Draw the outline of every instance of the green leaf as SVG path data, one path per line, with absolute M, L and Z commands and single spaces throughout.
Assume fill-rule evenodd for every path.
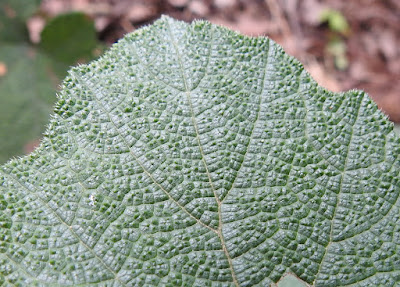
M 10 10 L 9 6 L 1 2 L 0 3 L 0 43 L 1 45 L 6 42 L 27 42 L 29 39 L 27 28 L 25 24 L 21 19 L 17 18 L 14 11 Z
M 82 13 L 78 12 L 70 12 L 72 13 L 63 14 L 54 18 L 46 25 L 41 34 L 41 41 L 40 45 L 43 50 L 56 59 L 66 63 L 71 64 L 82 58 L 93 58 L 93 51 L 97 46 L 96 32 L 93 21 L 89 17 Z
M 341 33 L 345 34 L 349 34 L 350 27 L 344 15 L 339 11 L 331 9 L 327 9 L 321 12 L 320 18 L 321 22 L 327 22 L 329 26 L 329 27 L 332 31 Z
M 45 126 L 49 119 L 49 115 L 53 108 L 56 98 L 55 93 L 56 89 L 59 84 L 59 75 L 62 75 L 68 69 L 64 66 L 56 63 L 30 46 L 22 45 L 5 44 L 0 47 L 0 62 L 6 70 L 4 75 L 0 77 L 0 163 L 7 161 L 10 157 L 21 155 L 25 153 L 24 148 L 27 144 L 40 138 L 45 130 Z
M 25 22 L 38 8 L 40 4 L 41 0 L 0 0 L 0 42 L 19 42 L 21 41 L 28 42 L 29 38 L 28 33 Z
M 399 168 L 400 141 L 387 119 L 365 93 L 357 91 L 335 94 L 322 89 L 310 77 L 298 61 L 284 53 L 278 45 L 266 38 L 249 38 L 201 20 L 190 25 L 164 17 L 153 25 L 126 36 L 98 61 L 72 69 L 66 79 L 52 120 L 40 148 L 30 155 L 3 165 L 0 174 L 0 278 L 2 285 L 47 286 L 63 285 L 104 286 L 266 286 L 274 284 L 289 272 L 308 284 L 318 286 L 394 286 L 400 283 Z
M 10 17 L 11 18 L 15 18 L 21 20 L 19 21 L 24 21 L 28 19 L 39 7 L 41 2 L 41 0 L 0 0 L 0 6 Z
M 0 64 L 3 70 L 0 76 L 0 164 L 12 157 L 24 154 L 31 147 L 27 148 L 40 139 L 43 133 L 56 98 L 55 93 L 61 78 L 65 77 L 69 65 L 60 61 L 75 62 L 81 56 L 87 56 L 87 50 L 95 38 L 93 23 L 82 14 L 76 13 L 61 16 L 52 21 L 50 27 L 46 27 L 46 31 L 44 39 L 44 51 L 30 45 L 24 21 L 37 7 L 38 1 L 17 0 L 0 3 L 0 60 Z M 51 33 L 57 33 L 62 37 L 75 32 L 73 36 L 56 40 L 60 41 L 63 46 L 62 50 L 52 42 Z M 59 53 L 67 54 L 64 58 L 57 59 Z M 58 23 L 66 18 L 62 23 L 66 25 L 61 27 Z M 76 46 L 79 42 L 78 49 L 70 48 Z M 80 31 L 76 32 L 79 25 Z

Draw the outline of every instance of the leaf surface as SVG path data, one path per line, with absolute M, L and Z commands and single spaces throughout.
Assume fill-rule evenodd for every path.
M 4 285 L 165 286 L 269 286 L 284 278 L 279 284 L 285 284 L 297 276 L 308 284 L 318 286 L 394 286 L 400 283 L 399 181 L 400 161 L 400 142 L 392 126 L 367 95 L 359 91 L 337 94 L 326 91 L 315 83 L 296 60 L 284 53 L 278 45 L 266 38 L 249 38 L 200 20 L 190 25 L 164 17 L 153 25 L 128 35 L 97 61 L 72 69 L 64 83 L 54 115 L 40 148 L 30 155 L 2 166 L 0 174 L 0 279 Z

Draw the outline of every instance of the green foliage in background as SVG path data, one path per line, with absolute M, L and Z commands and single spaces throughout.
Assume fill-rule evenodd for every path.
M 203 21 L 187 24 L 164 17 L 153 25 L 128 35 L 97 61 L 71 69 L 64 82 L 55 111 L 41 146 L 29 156 L 9 162 L 0 168 L 0 285 L 49 286 L 67 285 L 92 286 L 285 286 L 396 286 L 400 284 L 400 204 L 400 137 L 393 132 L 393 126 L 364 92 L 356 91 L 335 94 L 319 87 L 298 61 L 288 55 L 274 42 L 265 38 L 250 38 Z
M 13 156 L 22 154 L 25 145 L 41 137 L 45 127 L 49 120 L 49 116 L 56 100 L 55 89 L 59 82 L 59 75 L 64 74 L 67 67 L 64 65 L 59 66 L 45 55 L 39 51 L 30 46 L 21 44 L 16 45 L 10 44 L 0 46 L 0 60 L 7 68 L 7 74 L 0 78 L 0 159 L 1 163 Z
M 80 13 L 71 13 L 67 14 L 61 15 L 51 20 L 44 29 L 41 34 L 41 40 L 40 47 L 55 59 L 70 64 L 74 63 L 77 59 L 89 59 L 93 56 L 93 52 L 98 44 L 95 28 L 93 24 L 93 21 L 84 14 Z
M 14 19 L 23 22 L 27 20 L 38 8 L 42 0 L 28 0 L 30 1 L 24 0 L 0 0 L 1 13 L 3 13 L 3 15 L 7 15 L 7 18 L 12 19 Z
M 321 12 L 320 18 L 320 23 L 327 23 L 328 26 L 331 32 L 327 46 L 326 51 L 329 55 L 333 56 L 335 67 L 340 70 L 344 70 L 348 68 L 349 64 L 347 53 L 347 45 L 343 37 L 350 35 L 350 26 L 347 20 L 343 14 L 339 11 L 332 9 L 326 9 Z
M 349 33 L 350 27 L 347 20 L 343 14 L 339 11 L 332 9 L 326 9 L 324 10 L 323 10 L 320 16 L 320 21 L 322 22 L 326 22 L 331 30 L 338 33 L 345 34 Z
M 25 21 L 38 9 L 39 1 L 14 0 L 10 1 L 1 0 L 0 5 L 0 150 L 0 164 L 12 157 L 24 154 L 24 147 L 31 146 L 42 137 L 50 113 L 53 108 L 56 98 L 56 90 L 70 65 L 78 60 L 93 59 L 92 51 L 98 46 L 93 22 L 81 13 L 71 13 L 53 18 L 45 28 L 42 36 L 43 40 L 38 47 L 30 43 L 29 37 Z M 63 25 L 57 24 L 62 21 Z

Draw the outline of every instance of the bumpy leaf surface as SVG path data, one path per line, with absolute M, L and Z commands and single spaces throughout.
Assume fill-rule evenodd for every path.
M 0 177 L 0 280 L 3 285 L 46 286 L 72 285 L 119 286 L 269 286 L 289 272 L 314 286 L 398 286 L 400 282 L 400 222 L 399 201 L 400 142 L 386 118 L 363 92 L 354 91 L 342 94 L 333 94 L 319 87 L 296 60 L 285 54 L 279 46 L 265 38 L 249 38 L 202 21 L 190 25 L 164 17 L 153 25 L 126 36 L 98 61 L 72 69 L 64 84 L 56 110 L 41 147 L 28 157 L 12 161 L 2 167 Z

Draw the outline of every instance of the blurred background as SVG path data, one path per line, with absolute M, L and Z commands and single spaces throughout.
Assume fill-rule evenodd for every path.
M 151 23 L 163 14 L 189 22 L 195 19 L 205 19 L 252 36 L 266 35 L 279 43 L 287 52 L 300 60 L 318 83 L 330 90 L 337 92 L 356 88 L 365 90 L 392 121 L 400 123 L 400 0 L 182 0 L 0 0 L 0 163 L 6 162 L 10 158 L 31 152 L 38 144 L 48 122 L 60 84 L 70 66 L 87 62 L 101 55 L 105 49 L 126 34 Z

